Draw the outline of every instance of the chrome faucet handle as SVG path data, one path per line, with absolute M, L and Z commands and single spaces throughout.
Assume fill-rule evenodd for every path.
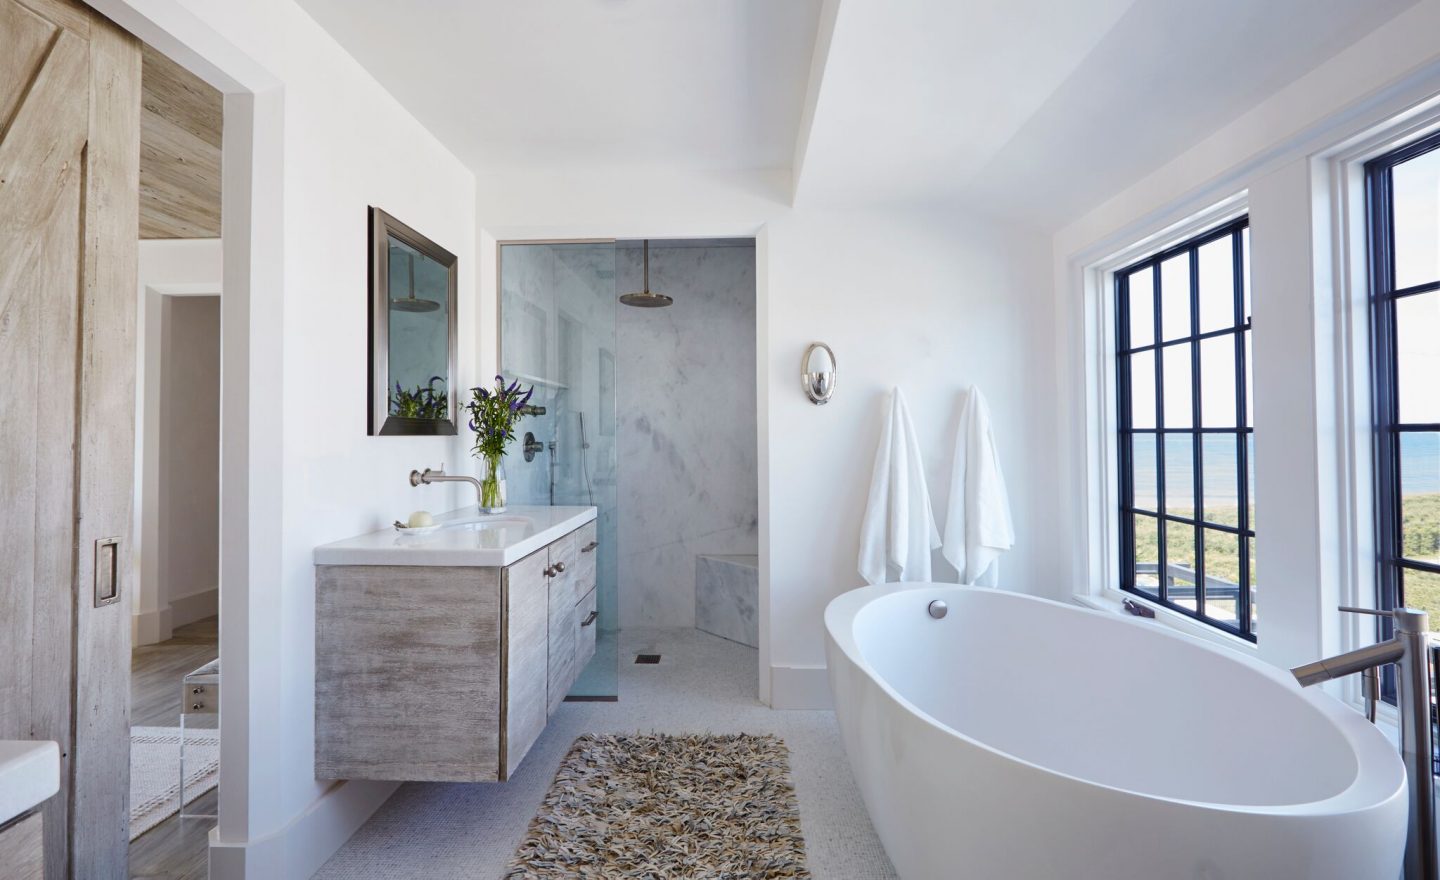
M 1429 629 L 1428 613 L 1423 610 L 1406 607 L 1400 607 L 1388 611 L 1341 605 L 1338 610 L 1344 612 L 1368 615 L 1384 618 L 1389 618 L 1395 622 L 1397 631 L 1413 633 L 1427 633 Z
M 1343 612 L 1370 615 L 1380 617 L 1394 617 L 1394 612 L 1347 606 L 1342 605 L 1338 607 L 1339 611 Z

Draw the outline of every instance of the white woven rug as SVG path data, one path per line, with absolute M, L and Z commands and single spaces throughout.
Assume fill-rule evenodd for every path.
M 180 729 L 176 727 L 132 727 L 131 735 L 130 839 L 133 840 L 179 810 L 178 798 L 180 765 Z M 186 769 L 185 800 L 187 804 L 217 785 L 219 764 L 219 730 L 188 728 L 185 737 Z

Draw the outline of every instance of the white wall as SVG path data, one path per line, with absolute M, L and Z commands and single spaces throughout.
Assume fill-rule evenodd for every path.
M 219 404 L 220 305 L 218 296 L 164 297 L 160 388 L 159 559 L 160 602 L 171 607 L 171 626 L 181 626 L 215 613 L 218 607 Z
M 862 584 L 856 570 L 859 528 L 886 390 L 898 383 L 906 392 L 920 434 L 933 498 L 942 511 L 948 488 L 950 442 L 962 387 L 977 382 L 991 400 L 1015 510 L 1018 545 L 1002 564 L 1007 585 L 1052 596 L 1063 592 L 1053 542 L 1054 381 L 1048 237 L 981 217 L 944 209 L 796 210 L 788 207 L 788 175 L 760 172 L 740 176 L 598 173 L 593 175 L 480 177 L 477 213 L 481 239 L 481 303 L 478 327 L 482 365 L 494 363 L 494 242 L 505 239 L 602 236 L 645 238 L 757 235 L 757 346 L 761 587 L 761 696 L 777 707 L 796 708 L 828 704 L 823 651 L 823 607 L 832 596 Z M 833 402 L 819 409 L 807 402 L 799 386 L 799 360 L 806 346 L 817 339 L 831 343 L 839 361 L 839 390 Z
M 134 514 L 136 547 L 133 582 L 136 586 L 132 623 L 133 644 L 140 646 L 169 639 L 173 628 L 215 613 L 218 606 L 218 358 L 219 351 L 218 302 L 215 327 L 206 330 L 212 358 L 205 358 L 203 349 L 190 349 L 184 358 L 215 369 L 204 377 L 181 371 L 181 384 L 190 386 L 189 392 L 170 398 L 170 413 L 206 421 L 203 432 L 189 432 L 181 442 L 197 443 L 208 434 L 209 445 L 179 451 L 167 445 L 172 436 L 162 425 L 166 411 L 165 376 L 177 373 L 165 368 L 167 316 L 174 301 L 196 297 L 214 301 L 221 291 L 222 247 L 220 240 L 149 240 L 140 242 L 137 333 L 136 468 Z M 179 464 L 187 475 L 182 481 L 205 476 L 214 483 L 186 490 L 183 500 L 209 519 L 200 523 L 195 516 L 180 517 L 188 533 L 179 537 L 163 526 L 165 481 L 175 475 L 176 453 L 182 453 Z M 205 387 L 210 389 L 209 401 L 202 396 Z
M 1095 296 L 1109 296 L 1110 290 L 1086 290 L 1085 269 L 1228 198 L 1247 198 L 1252 230 L 1254 423 L 1256 431 L 1257 559 L 1259 643 L 1252 647 L 1176 620 L 1182 628 L 1284 667 L 1304 662 L 1369 638 L 1371 627 L 1343 620 L 1333 607 L 1342 601 L 1373 604 L 1373 557 L 1368 550 L 1373 514 L 1368 505 L 1367 401 L 1351 393 L 1368 382 L 1362 307 L 1359 326 L 1346 327 L 1357 294 L 1343 283 L 1344 265 L 1332 246 L 1335 151 L 1440 95 L 1440 1 L 1424 0 L 1156 171 L 1131 185 L 1054 236 L 1055 338 L 1063 414 L 1059 540 L 1069 552 L 1067 567 L 1089 575 L 1074 592 L 1098 595 L 1111 584 L 1099 582 L 1097 558 L 1106 553 L 1091 505 L 1104 486 L 1095 461 L 1097 401 L 1091 396 L 1098 352 L 1086 350 L 1088 320 L 1094 330 Z
M 768 583 L 768 641 L 773 705 L 806 706 L 826 702 L 821 615 L 829 598 L 863 583 L 856 571 L 858 535 L 888 390 L 897 384 L 904 392 L 918 433 L 931 497 L 942 531 L 961 390 L 974 382 L 986 395 L 991 407 L 1016 525 L 1017 545 L 1001 562 L 1002 587 L 1051 596 L 1062 590 L 1053 547 L 1054 376 L 1048 324 L 1049 292 L 1043 236 L 982 217 L 936 209 L 792 214 L 767 226 L 768 263 L 767 336 L 761 374 L 768 378 L 768 524 L 769 570 L 762 573 L 762 598 Z M 810 341 L 829 343 L 838 361 L 836 396 L 825 407 L 812 406 L 798 388 L 799 357 Z M 949 564 L 939 560 L 934 569 L 937 580 L 959 580 Z
M 175 52 L 226 93 L 225 241 L 237 253 L 226 265 L 224 447 L 223 529 L 240 542 L 222 547 L 223 722 L 220 823 L 211 840 L 212 877 L 302 877 L 311 874 L 395 788 L 391 783 L 321 783 L 313 774 L 314 545 L 382 527 L 403 510 L 455 507 L 459 493 L 447 487 L 410 488 L 409 469 L 461 460 L 464 448 L 457 438 L 366 437 L 366 207 L 379 205 L 458 256 L 460 320 L 474 321 L 475 178 L 291 0 L 255 0 L 240 5 L 207 0 L 100 0 L 98 8 L 164 50 Z M 462 332 L 458 381 L 473 384 L 471 336 Z

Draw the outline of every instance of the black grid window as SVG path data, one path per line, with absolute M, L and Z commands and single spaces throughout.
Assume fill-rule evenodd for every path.
M 1406 146 L 1366 164 L 1370 229 L 1372 304 L 1372 367 L 1374 395 L 1379 608 L 1410 606 L 1430 611 L 1432 630 L 1440 628 L 1440 134 Z M 1389 636 L 1389 620 L 1382 626 L 1382 636 Z
M 1249 403 L 1250 316 L 1248 218 L 1241 218 L 1116 272 L 1118 378 L 1121 588 L 1250 641 L 1256 640 L 1253 442 Z

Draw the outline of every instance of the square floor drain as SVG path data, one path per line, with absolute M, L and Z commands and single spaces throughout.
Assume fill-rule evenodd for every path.
M 635 664 L 659 664 L 661 660 L 661 654 L 642 654 L 636 654 Z

